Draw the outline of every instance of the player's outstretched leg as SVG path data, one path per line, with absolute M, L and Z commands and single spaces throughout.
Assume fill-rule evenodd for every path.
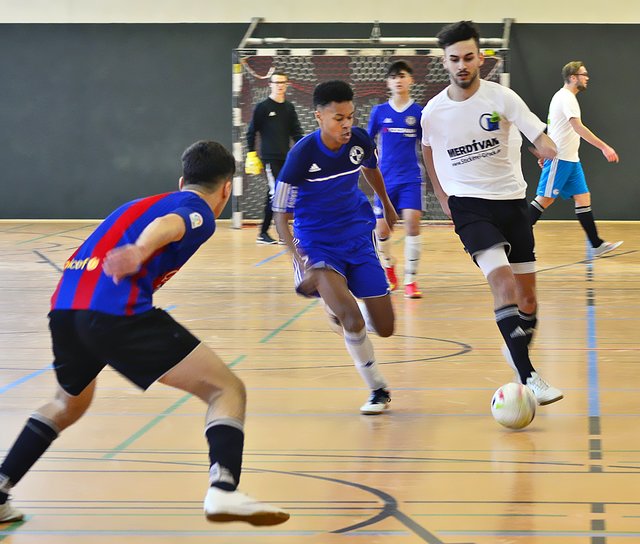
M 23 520 L 23 514 L 12 505 L 9 499 L 9 494 L 11 490 L 26 474 L 36 462 L 47 450 L 62 430 L 73 424 L 85 413 L 91 402 L 95 388 L 95 379 L 78 396 L 72 396 L 59 386 L 53 399 L 33 413 L 28 420 L 0 466 L 0 523 Z
M 321 269 L 316 271 L 318 292 L 342 325 L 344 333 L 345 345 L 354 362 L 356 368 L 371 391 L 370 399 L 361 407 L 361 414 L 374 415 L 382 413 L 388 406 L 390 398 L 385 380 L 380 372 L 375 357 L 373 345 L 368 337 L 364 319 L 353 296 L 348 289 L 345 278 L 331 269 Z M 374 321 L 374 325 L 381 336 L 390 336 L 392 328 L 377 327 L 378 323 Z
M 246 402 L 246 392 L 243 382 L 231 372 L 219 357 L 210 349 L 201 343 L 197 348 L 159 380 L 163 383 L 194 394 L 208 404 L 205 433 L 209 446 L 210 468 L 210 485 L 204 501 L 204 512 L 208 520 L 218 522 L 243 521 L 257 526 L 277 525 L 288 520 L 290 515 L 276 506 L 258 501 L 242 493 L 237 489 L 240 479 L 244 441 L 244 422 Z

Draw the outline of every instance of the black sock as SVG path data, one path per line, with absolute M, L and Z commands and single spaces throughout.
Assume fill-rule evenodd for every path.
M 529 207 L 530 218 L 531 226 L 535 225 L 538 220 L 541 216 L 545 209 L 540 203 L 535 200 L 532 200 Z
M 528 379 L 535 370 L 530 361 L 528 353 L 528 345 L 530 341 L 530 337 L 522 326 L 523 324 L 517 305 L 513 304 L 502 307 L 495 310 L 497 324 L 508 348 L 515 365 L 518 370 L 522 384 Z
M 210 471 L 210 486 L 233 492 L 239 485 L 241 471 L 244 440 L 244 432 L 240 428 L 242 423 L 226 418 L 223 422 L 215 422 L 206 429 L 205 434 L 209 443 Z
M 604 242 L 598 235 L 597 229 L 591 208 L 590 206 L 585 206 L 581 207 L 575 206 L 575 214 L 587 236 L 593 248 L 599 247 Z
M 46 451 L 58 435 L 58 431 L 54 428 L 53 424 L 41 416 L 36 415 L 29 418 L 22 431 L 9 451 L 0 468 L 0 482 L 5 482 L 0 496 L 0 504 L 6 502 L 9 489 L 18 483 L 34 464 Z
M 520 311 L 521 325 L 526 334 L 528 339 L 527 346 L 530 346 L 538 321 L 536 312 L 530 314 Z

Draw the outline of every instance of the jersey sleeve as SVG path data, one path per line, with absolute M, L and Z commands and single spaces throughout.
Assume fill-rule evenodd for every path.
M 371 138 L 375 140 L 378 133 L 380 129 L 380 126 L 378 120 L 378 115 L 379 106 L 377 105 L 373 107 L 370 116 L 367 131 Z
M 533 143 L 546 129 L 546 124 L 541 121 L 536 115 L 532 113 L 522 98 L 509 88 L 501 87 L 504 91 L 504 103 L 505 109 L 504 113 L 508 120 L 515 124 L 520 131 L 526 136 L 529 141 Z
M 247 146 L 247 152 L 255 151 L 255 147 L 256 133 L 261 131 L 261 117 L 262 113 L 261 102 L 253 109 L 251 120 L 246 134 Z
M 363 147 L 364 155 L 361 165 L 362 167 L 374 169 L 378 167 L 378 153 L 376 144 L 374 139 L 370 136 L 368 132 L 359 127 L 353 127 L 352 132 L 357 134 L 360 139 L 358 141 Z
M 568 96 L 563 96 L 562 99 L 561 106 L 563 115 L 565 116 L 567 120 L 574 118 L 581 119 L 581 113 L 579 104 L 576 98 L 569 95 L 569 93 L 564 93 Z
M 181 245 L 200 245 L 210 238 L 213 234 L 215 230 L 215 221 L 213 213 L 211 209 L 204 201 L 201 202 L 196 201 L 186 203 L 180 207 L 170 212 L 180 216 L 184 221 L 186 229 L 184 236 L 178 243 Z
M 416 118 L 418 121 L 416 129 L 417 130 L 416 139 L 419 145 L 422 140 L 422 136 L 423 132 L 422 130 L 421 119 L 422 109 L 419 105 L 415 104 L 416 108 Z
M 296 144 L 288 153 L 284 164 L 277 177 L 278 182 L 282 181 L 292 186 L 296 186 L 303 182 L 305 178 L 305 171 L 302 165 L 304 159 L 301 150 L 300 144 Z
M 274 212 L 285 213 L 294 213 L 296 199 L 297 197 L 297 192 L 298 188 L 281 181 L 277 181 L 274 196 L 272 202 L 272 209 Z

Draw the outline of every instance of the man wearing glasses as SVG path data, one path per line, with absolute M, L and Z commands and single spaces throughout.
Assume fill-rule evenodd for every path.
M 619 247 L 624 242 L 606 242 L 599 237 L 591 208 L 591 197 L 580 161 L 578 152 L 581 138 L 601 150 L 608 162 L 620 162 L 615 150 L 597 136 L 582 123 L 580 107 L 576 95 L 587 88 L 589 80 L 587 69 L 581 61 L 572 61 L 564 66 L 562 72 L 565 84 L 552 98 L 549 109 L 548 122 L 548 134 L 557 146 L 558 153 L 555 159 L 539 161 L 542 171 L 535 199 L 530 203 L 530 212 L 532 225 L 536 223 L 546 208 L 550 206 L 558 196 L 574 199 L 576 216 L 585 232 L 593 248 L 593 256 L 599 257 Z
M 276 240 L 271 237 L 268 232 L 273 216 L 271 204 L 275 187 L 275 181 L 284 163 L 290 147 L 290 140 L 297 141 L 304 136 L 293 104 L 285 99 L 288 82 L 288 75 L 280 72 L 274 72 L 270 79 L 270 95 L 263 101 L 258 103 L 255 107 L 247 133 L 247 158 L 245 164 L 245 173 L 258 176 L 264 169 L 269 187 L 267 194 L 262 225 L 256 241 L 260 244 L 275 244 Z M 256 133 L 260 133 L 260 158 L 255 150 Z

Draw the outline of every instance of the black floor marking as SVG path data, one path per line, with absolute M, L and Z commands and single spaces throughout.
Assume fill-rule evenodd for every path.
M 443 355 L 413 359 L 396 361 L 386 361 L 382 362 L 378 361 L 378 365 L 395 365 L 440 360 L 464 355 L 472 351 L 472 347 L 468 344 L 448 339 L 403 335 L 393 335 L 398 338 L 410 338 L 422 340 L 428 340 L 452 344 L 458 348 L 457 351 Z M 249 368 L 233 369 L 238 372 L 263 371 L 300 370 L 312 370 L 334 368 L 349 368 L 353 367 L 353 363 L 343 363 L 345 364 L 327 365 L 272 367 Z M 288 329 L 288 333 L 297 331 Z
M 33 252 L 34 253 L 41 259 L 43 260 L 41 261 L 50 265 L 60 273 L 64 272 L 63 271 L 57 264 L 52 261 L 47 257 L 35 249 Z

